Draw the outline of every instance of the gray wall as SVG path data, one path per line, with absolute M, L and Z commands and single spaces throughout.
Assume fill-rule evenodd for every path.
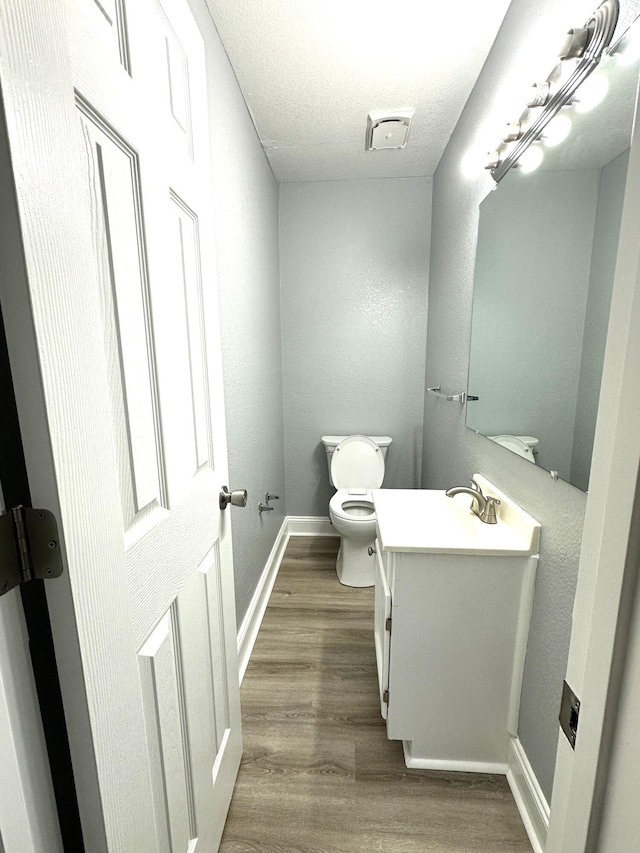
M 217 250 L 230 488 L 247 488 L 250 500 L 245 510 L 230 509 L 232 516 L 237 618 L 240 625 L 284 517 L 285 500 L 275 501 L 275 511 L 258 516 L 257 505 L 267 491 L 284 495 L 284 464 L 278 250 L 278 189 L 235 78 L 203 0 L 189 0 L 205 38 L 210 99 L 210 118 L 215 214 L 215 238 Z
M 385 487 L 418 487 L 421 459 L 431 180 L 423 178 L 285 184 L 280 185 L 280 237 L 287 509 L 288 514 L 326 516 L 331 494 L 325 452 L 320 440 L 323 434 L 388 434 L 394 439 L 388 455 Z
M 542 523 L 542 541 L 529 645 L 525 669 L 520 716 L 520 738 L 546 796 L 550 799 L 558 734 L 557 714 L 566 665 L 586 495 L 563 481 L 553 481 L 547 473 L 464 427 L 464 407 L 426 396 L 422 487 L 441 488 L 464 482 L 476 470 L 491 479 Z M 493 185 L 489 176 L 465 177 L 462 167 L 468 148 L 502 84 L 516 65 L 523 40 L 546 18 L 549 33 L 559 33 L 586 20 L 596 4 L 589 0 L 579 4 L 571 0 L 540 0 L 535 5 L 526 0 L 513 0 L 501 31 L 451 139 L 434 178 L 427 354 L 427 382 L 458 391 L 466 386 L 476 240 L 479 204 Z M 627 23 L 640 9 L 640 2 L 623 3 L 622 20 Z

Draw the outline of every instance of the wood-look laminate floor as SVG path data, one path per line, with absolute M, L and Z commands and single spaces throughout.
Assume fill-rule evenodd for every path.
M 504 776 L 408 770 L 404 765 L 401 742 L 389 741 L 380 715 L 373 633 L 373 589 L 352 589 L 340 585 L 334 570 L 338 539 L 294 537 L 289 542 L 241 689 L 244 753 L 220 850 L 224 853 L 335 853 L 419 851 L 513 853 L 532 851 Z

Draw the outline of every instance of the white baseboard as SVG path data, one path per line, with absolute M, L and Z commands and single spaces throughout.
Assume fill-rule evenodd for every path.
M 535 853 L 544 853 L 549 823 L 550 809 L 546 799 L 519 739 L 512 737 L 509 749 L 509 768 L 507 774 L 507 778 L 522 820 Z
M 328 517 L 316 517 L 288 516 L 285 520 L 288 526 L 288 532 L 290 536 L 339 536 Z
M 288 516 L 284 519 L 266 563 L 257 586 L 237 635 L 239 674 L 240 684 L 242 682 L 279 569 L 290 536 L 338 536 L 328 517 L 304 517 Z
M 241 685 L 247 667 L 278 571 L 289 538 L 288 527 L 288 517 L 284 518 L 248 608 L 237 635 L 239 675 L 239 680 Z
M 402 741 L 406 767 L 414 769 L 437 770 L 447 771 L 481 773 L 501 774 L 505 775 L 508 769 L 508 765 L 503 763 L 450 760 L 436 759 L 416 757 L 412 753 L 412 741 Z

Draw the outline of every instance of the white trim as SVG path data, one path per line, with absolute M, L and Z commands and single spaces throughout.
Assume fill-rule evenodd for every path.
M 288 519 L 286 516 L 278 533 L 239 630 L 237 638 L 238 650 L 239 680 L 241 685 L 269 599 L 289 537 L 287 526 Z
M 237 635 L 239 677 L 240 685 L 243 679 L 280 566 L 290 536 L 338 536 L 328 517 L 306 517 L 286 516 L 283 521 Z
M 636 501 L 640 479 L 640 445 L 637 440 L 640 424 L 638 401 L 640 390 L 640 351 L 638 333 L 640 322 L 640 248 L 637 235 L 640 218 L 640 101 L 638 99 L 627 175 L 593 451 L 566 674 L 566 680 L 581 701 L 579 734 L 575 752 L 561 735 L 556 757 L 547 848 L 552 853 L 582 853 L 589 847 L 591 834 L 597 832 L 601 816 L 601 795 L 607 785 L 609 750 L 607 724 L 617 711 L 619 678 L 634 678 L 635 674 L 623 667 L 627 650 L 617 641 L 629 627 L 628 592 L 637 575 L 636 546 L 640 523 L 637 518 Z
M 508 727 L 508 733 L 512 738 L 516 738 L 518 733 L 520 707 L 526 655 L 534 602 L 536 577 L 539 560 L 539 554 L 527 557 L 523 574 L 513 659 L 513 672 L 509 704 Z
M 544 853 L 550 817 L 550 808 L 520 741 L 517 737 L 511 739 L 509 750 L 509 768 L 507 774 L 507 779 L 534 852 L 535 853 Z
M 333 536 L 338 537 L 340 534 L 336 531 L 328 517 L 318 517 L 288 516 L 285 520 L 288 524 L 288 531 L 290 536 Z
M 413 769 L 436 770 L 463 772 L 498 774 L 506 775 L 508 768 L 507 763 L 478 762 L 459 760 L 434 759 L 413 757 L 411 753 L 411 741 L 402 740 L 405 763 L 407 767 Z
M 227 727 L 224 732 L 220 745 L 218 749 L 211 773 L 211 777 L 214 785 L 221 770 L 225 755 L 225 751 L 228 749 L 231 732 L 231 728 Z

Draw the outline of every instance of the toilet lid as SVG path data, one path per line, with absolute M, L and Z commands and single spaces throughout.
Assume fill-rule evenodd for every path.
M 354 435 L 348 437 L 338 444 L 331 457 L 331 474 L 334 485 L 338 489 L 360 488 L 371 489 L 379 488 L 383 482 L 385 466 L 383 453 L 378 446 L 368 436 Z

